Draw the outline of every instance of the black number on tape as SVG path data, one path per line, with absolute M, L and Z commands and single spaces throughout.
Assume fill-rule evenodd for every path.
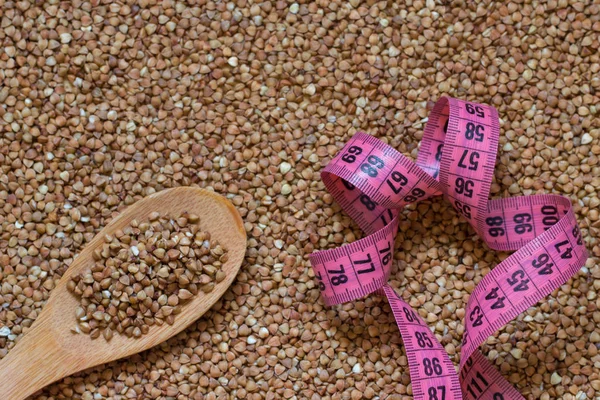
M 341 179 L 344 186 L 350 191 L 355 189 L 355 186 L 349 182 L 345 180 L 340 178 Z
M 479 162 L 478 161 L 480 157 L 480 156 L 479 152 L 474 151 L 470 154 L 468 164 L 469 162 L 469 165 L 465 164 L 465 160 L 467 157 L 469 150 L 465 149 L 459 161 L 458 166 L 461 168 L 467 169 L 475 171 L 478 169 Z
M 387 226 L 388 222 L 385 216 L 385 211 L 384 214 L 381 215 L 380 218 L 385 226 L 386 224 Z M 390 217 L 390 223 L 393 218 L 393 214 L 391 210 L 392 209 L 387 209 L 386 211 L 388 215 L 389 219 Z
M 495 300 L 494 304 L 492 304 L 491 308 L 494 309 L 499 309 L 504 308 L 505 304 L 504 303 L 504 299 L 505 301 L 506 297 L 499 297 L 498 294 L 499 288 L 495 287 L 486 295 L 485 299 L 488 300 Z
M 529 290 L 528 283 L 531 281 L 528 279 L 524 279 L 526 275 L 525 275 L 524 271 L 520 270 L 518 270 L 514 272 L 510 278 L 507 278 L 507 282 L 512 286 L 514 286 L 513 289 L 516 292 Z
M 388 246 L 385 248 L 379 250 L 379 253 L 383 256 L 381 260 L 384 265 L 387 265 L 390 261 L 392 257 L 391 248 L 391 244 L 392 243 L 388 242 Z
M 406 318 L 409 322 L 414 323 L 420 323 L 420 320 L 418 316 L 414 311 L 404 307 L 403 310 Z
M 438 358 L 434 357 L 432 358 L 424 358 L 423 361 L 424 371 L 427 376 L 438 375 L 438 376 L 442 374 L 443 370 Z
M 417 344 L 418 342 L 419 347 L 424 348 L 432 348 L 434 347 L 433 343 L 427 334 L 423 332 L 416 332 Z
M 370 177 L 377 177 L 378 173 L 377 169 L 382 169 L 385 165 L 382 159 L 376 156 L 372 155 L 367 158 L 367 163 L 361 164 L 361 171 L 368 175 Z
M 341 160 L 348 163 L 352 163 L 356 160 L 356 156 L 361 154 L 363 149 L 357 146 L 351 146 L 348 150 L 348 152 L 342 156 Z
M 572 233 L 573 237 L 577 240 L 577 244 L 580 245 L 584 244 L 583 243 L 581 233 L 578 226 L 577 226 L 573 228 Z
M 442 156 L 442 155 L 444 144 L 439 144 L 437 148 L 436 154 L 435 156 L 435 160 L 439 162 L 441 160 Z
M 553 273 L 552 266 L 553 268 L 554 264 L 548 262 L 550 259 L 549 255 L 545 253 L 543 253 L 538 256 L 538 258 L 533 260 L 532 262 L 532 266 L 537 269 L 538 269 L 538 274 L 541 275 L 548 275 Z
M 465 331 L 463 335 L 462 346 L 466 346 L 467 342 L 468 344 L 469 339 L 469 335 L 468 331 Z
M 377 204 L 368 196 L 365 194 L 364 194 L 360 196 L 360 200 L 362 204 L 364 204 L 366 208 L 370 211 L 373 211 L 375 208 Z
M 470 321 L 472 322 L 472 326 L 475 327 L 482 325 L 483 321 L 483 314 L 480 307 L 476 306 L 471 312 L 469 316 Z
M 484 136 L 484 126 L 479 124 L 471 123 L 473 122 L 468 122 L 466 126 L 465 137 L 468 140 L 474 140 L 479 142 L 483 142 Z
M 490 385 L 488 383 L 485 379 L 478 371 L 475 376 L 471 378 L 470 382 L 467 386 L 467 390 L 472 396 L 476 398 L 480 398 L 480 395 L 484 392 L 486 387 Z M 480 385 L 481 382 L 481 387 Z
M 495 217 L 490 217 L 486 218 L 486 224 L 491 227 L 488 231 L 491 236 L 493 237 L 504 236 L 505 232 L 504 228 L 499 227 L 503 225 L 504 221 L 502 217 L 498 216 Z
M 557 207 L 553 205 L 546 205 L 541 208 L 541 212 L 544 216 L 542 220 L 542 222 L 544 226 L 544 230 L 548 229 L 559 221 Z
M 475 107 L 471 104 L 470 103 L 466 103 L 466 109 L 469 114 L 476 115 L 481 118 L 484 118 L 485 116 L 483 108 L 480 106 L 475 106 Z
M 316 275 L 316 277 L 318 281 L 319 285 L 319 288 L 321 291 L 325 290 L 325 285 L 322 281 L 322 276 L 320 272 L 319 271 Z
M 429 400 L 445 400 L 446 388 L 445 386 L 438 386 L 436 387 L 429 387 L 428 392 Z
M 408 180 L 402 173 L 395 171 L 393 171 L 389 178 L 386 179 L 386 182 L 395 194 L 399 194 L 403 188 L 408 182 Z
M 471 219 L 471 209 L 469 205 L 463 204 L 457 200 L 455 202 L 455 206 L 456 208 L 459 212 L 460 213 L 467 218 Z
M 406 196 L 404 199 L 407 202 L 414 202 L 425 195 L 425 193 L 422 189 L 418 188 L 414 188 L 411 192 L 411 194 Z
M 513 221 L 517 224 L 514 229 L 517 234 L 523 234 L 527 232 L 531 232 L 533 228 L 532 224 L 528 223 L 532 220 L 531 214 L 527 213 L 519 213 L 514 216 Z
M 345 283 L 348 281 L 348 277 L 345 274 L 345 269 L 343 265 L 340 265 L 340 269 L 338 270 L 327 270 L 328 274 L 332 274 L 336 276 L 331 278 L 331 281 L 332 285 L 337 286 Z
M 370 265 L 370 267 L 365 269 L 360 270 L 356 270 L 357 274 L 361 274 L 370 273 L 374 271 L 375 271 L 375 265 L 372 261 L 371 256 L 370 254 L 367 254 L 367 259 L 365 260 L 357 260 L 352 262 L 356 265 L 361 265 L 366 264 Z
M 570 241 L 566 240 L 555 244 L 555 247 L 556 251 L 560 253 L 562 259 L 568 259 L 572 258 L 572 247 L 568 246 Z M 561 252 L 561 248 L 565 245 L 565 250 Z
M 473 181 L 469 179 L 465 179 L 461 177 L 457 177 L 455 183 L 456 187 L 455 188 L 455 192 L 459 194 L 463 194 L 467 197 L 472 198 L 473 194 L 474 181 L 473 183 Z

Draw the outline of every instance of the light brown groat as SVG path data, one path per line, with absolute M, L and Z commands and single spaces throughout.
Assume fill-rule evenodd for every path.
M 598 191 L 600 187 L 599 54 L 600 6 L 591 1 L 550 0 L 545 2 L 363 1 L 268 2 L 247 0 L 182 2 L 166 1 L 74 2 L 5 2 L 1 18 L 0 93 L 0 358 L 5 355 L 31 326 L 61 275 L 78 252 L 122 207 L 163 188 L 185 185 L 209 187 L 231 199 L 243 216 L 249 239 L 247 257 L 234 284 L 217 305 L 183 333 L 150 351 L 64 379 L 35 395 L 33 399 L 152 398 L 197 399 L 311 399 L 410 398 L 410 378 L 399 334 L 386 302 L 374 297 L 333 308 L 323 307 L 307 257 L 311 252 L 353 241 L 362 234 L 325 190 L 318 173 L 357 129 L 384 139 L 403 153 L 415 157 L 428 107 L 443 94 L 496 106 L 503 121 L 492 197 L 554 192 L 570 196 L 592 257 L 583 272 L 489 339 L 482 349 L 526 397 L 545 399 L 589 399 L 600 396 L 598 291 L 600 287 Z M 507 254 L 488 250 L 446 202 L 437 199 L 406 208 L 401 224 L 391 284 L 424 316 L 456 363 L 459 359 L 464 307 L 475 284 Z
M 70 329 L 74 334 L 85 333 L 94 339 L 102 334 L 108 342 L 115 332 L 131 337 L 139 337 L 149 331 L 153 325 L 173 324 L 177 315 L 182 311 L 189 299 L 200 293 L 210 293 L 226 276 L 221 267 L 228 259 L 228 252 L 209 233 L 201 230 L 198 215 L 186 213 L 177 216 L 163 215 L 158 212 L 151 212 L 147 221 L 133 220 L 130 225 L 110 235 L 105 235 L 103 244 L 93 254 L 94 266 L 71 277 L 66 287 L 80 302 L 75 311 L 77 325 Z

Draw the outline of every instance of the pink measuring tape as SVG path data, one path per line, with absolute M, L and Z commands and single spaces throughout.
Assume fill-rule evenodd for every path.
M 314 253 L 310 257 L 325 303 L 331 305 L 351 301 L 376 291 L 382 291 L 388 299 L 403 339 L 409 364 L 414 398 L 430 400 L 473 399 L 507 400 L 523 398 L 478 350 L 483 341 L 504 325 L 564 283 L 583 266 L 588 256 L 569 199 L 555 195 L 539 195 L 504 199 L 488 200 L 498 145 L 499 129 L 498 114 L 494 107 L 443 97 L 434 106 L 425 130 L 416 164 L 386 144 L 365 133 L 357 133 L 322 172 L 323 181 L 336 200 L 369 236 L 339 248 Z M 490 248 L 500 250 L 517 250 L 483 278 L 471 294 L 465 312 L 466 321 L 460 360 L 460 377 L 445 351 L 425 322 L 387 283 L 392 263 L 394 242 L 399 222 L 399 209 L 410 203 L 428 198 L 441 193 L 470 224 Z

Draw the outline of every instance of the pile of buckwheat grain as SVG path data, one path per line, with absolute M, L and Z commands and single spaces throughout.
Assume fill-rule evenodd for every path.
M 129 226 L 110 235 L 105 235 L 103 246 L 92 253 L 96 264 L 89 269 L 73 276 L 67 284 L 68 290 L 76 295 L 81 304 L 76 308 L 77 325 L 71 329 L 75 333 L 87 333 L 93 340 L 102 334 L 107 341 L 117 332 L 134 338 L 149 332 L 152 325 L 173 324 L 185 303 L 200 292 L 209 293 L 227 276 L 220 266 L 228 260 L 227 251 L 215 240 L 210 238 L 210 233 L 200 230 L 198 215 L 184 213 L 175 218 L 152 211 L 148 221 L 140 222 L 133 220 Z
M 63 379 L 30 398 L 35 399 L 365 399 L 411 399 L 410 377 L 400 335 L 386 302 L 377 296 L 331 308 L 323 307 L 307 256 L 312 252 L 354 241 L 362 234 L 328 194 L 319 177 L 320 170 L 357 130 L 367 131 L 415 158 L 429 108 L 442 94 L 496 106 L 502 125 L 492 198 L 555 192 L 571 197 L 591 258 L 573 279 L 491 337 L 481 349 L 528 399 L 591 399 L 600 396 L 600 298 L 599 234 L 600 148 L 600 6 L 595 2 L 560 0 L 536 1 L 296 1 L 81 1 L 4 1 L 0 22 L 0 359 L 12 350 L 38 316 L 58 280 L 87 242 L 123 208 L 156 191 L 177 186 L 206 186 L 231 199 L 243 217 L 248 235 L 247 257 L 232 287 L 208 313 L 176 337 L 146 352 Z M 407 207 L 400 223 L 391 282 L 428 322 L 455 363 L 459 362 L 465 304 L 476 283 L 508 254 L 489 250 L 447 202 L 438 198 Z

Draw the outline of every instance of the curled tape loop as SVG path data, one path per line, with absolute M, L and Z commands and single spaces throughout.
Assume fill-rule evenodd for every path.
M 497 111 L 493 107 L 450 98 L 442 98 L 435 104 L 426 127 L 416 163 L 407 158 L 388 145 L 365 133 L 357 133 L 321 173 L 324 183 L 335 199 L 368 236 L 343 247 L 313 253 L 310 258 L 325 304 L 333 305 L 354 300 L 377 291 L 382 291 L 388 299 L 403 339 L 409 364 L 414 398 L 430 400 L 471 399 L 509 400 L 524 398 L 501 375 L 478 350 L 483 341 L 518 315 L 563 284 L 583 266 L 588 256 L 569 199 L 555 195 L 540 195 L 488 200 L 498 145 L 499 123 Z M 439 194 L 443 195 L 471 225 L 488 246 L 496 250 L 517 250 L 484 277 L 473 291 L 466 306 L 465 333 L 462 341 L 459 376 L 447 354 L 425 322 L 387 283 L 392 262 L 394 241 L 399 222 L 399 210 L 407 205 Z

